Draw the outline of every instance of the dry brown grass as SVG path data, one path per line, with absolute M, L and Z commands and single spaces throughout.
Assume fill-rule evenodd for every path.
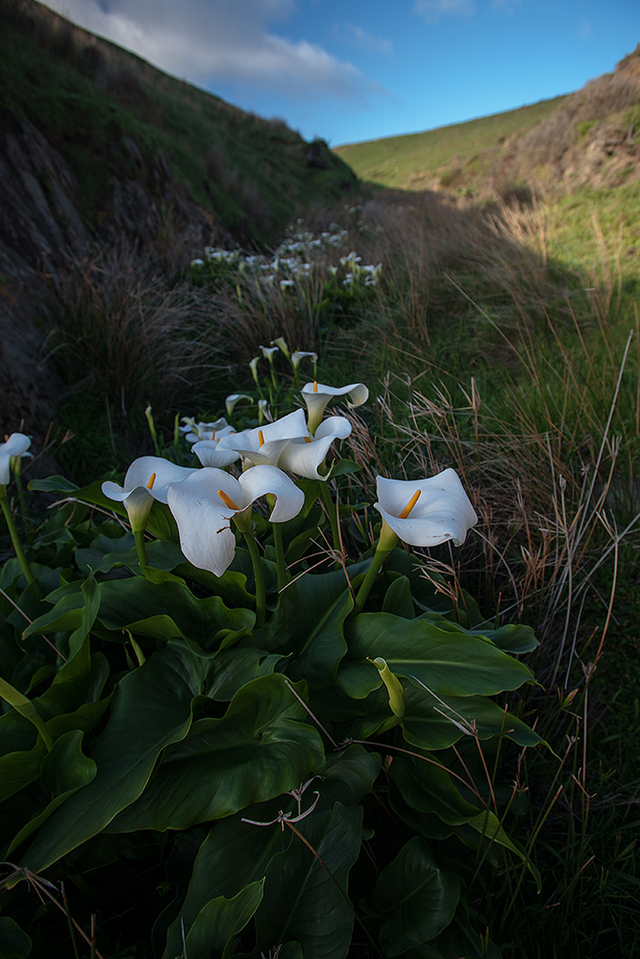
M 225 367 L 220 354 L 220 334 L 213 315 L 210 295 L 184 282 L 170 284 L 162 273 L 157 259 L 124 243 L 77 264 L 76 269 L 60 277 L 49 307 L 48 361 L 56 364 L 69 384 L 69 393 L 80 394 L 87 392 L 101 397 L 105 404 L 120 407 L 123 412 L 151 403 L 161 409 L 174 409 L 178 402 L 193 401 L 215 393 L 216 378 Z

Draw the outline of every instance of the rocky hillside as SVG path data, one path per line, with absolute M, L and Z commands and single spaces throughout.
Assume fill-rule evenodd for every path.
M 49 418 L 59 385 L 49 371 L 39 366 L 38 347 L 45 334 L 31 320 L 45 291 L 41 279 L 69 270 L 88 250 L 124 242 L 142 249 L 154 246 L 175 251 L 175 267 L 198 253 L 204 245 L 259 246 L 278 240 L 285 225 L 311 202 L 334 203 L 357 187 L 356 175 L 319 140 L 308 143 L 281 121 L 265 120 L 242 111 L 216 97 L 162 73 L 132 54 L 79 28 L 33 0 L 0 0 L 0 175 L 3 191 L 0 219 L 0 368 L 10 389 L 3 391 L 3 429 L 14 429 L 24 417 L 28 432 Z

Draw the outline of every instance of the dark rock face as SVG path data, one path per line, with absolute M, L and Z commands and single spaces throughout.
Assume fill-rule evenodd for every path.
M 11 110 L 8 120 L 0 130 L 0 181 L 3 185 L 2 203 L 0 207 L 0 271 L 14 278 L 27 279 L 36 267 L 50 271 L 70 262 L 81 253 L 90 241 L 90 235 L 79 214 L 80 192 L 76 178 L 61 156 L 28 120 L 21 119 Z
M 0 205 L 0 374 L 3 384 L 0 406 L 0 429 L 3 433 L 17 430 L 24 419 L 23 432 L 40 436 L 45 434 L 63 385 L 56 373 L 45 363 L 46 324 L 35 320 L 47 314 L 45 300 L 50 306 L 58 278 L 76 268 L 86 254 L 126 238 L 141 249 L 152 247 L 161 233 L 180 240 L 196 252 L 206 245 L 236 245 L 228 232 L 211 214 L 194 204 L 185 188 L 174 183 L 167 161 L 161 155 L 145 161 L 135 143 L 127 137 L 124 145 L 129 154 L 135 178 L 113 178 L 110 193 L 104 200 L 104 213 L 95 232 L 83 220 L 80 188 L 71 167 L 32 123 L 11 111 L 0 125 L 0 181 L 3 190 Z

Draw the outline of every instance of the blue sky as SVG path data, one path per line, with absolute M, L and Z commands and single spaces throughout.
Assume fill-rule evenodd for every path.
M 519 0 L 48 0 L 47 4 L 83 27 L 126 47 L 167 72 L 187 80 L 263 117 L 281 117 L 308 140 L 319 135 L 332 145 L 420 131 L 514 108 L 578 89 L 588 80 L 614 69 L 615 63 L 640 43 L 640 2 L 634 0 Z

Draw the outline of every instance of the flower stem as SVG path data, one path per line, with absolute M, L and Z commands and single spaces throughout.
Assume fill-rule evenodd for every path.
M 31 570 L 19 538 L 12 513 L 9 504 L 5 485 L 0 484 L 0 502 L 5 518 L 14 549 L 24 575 L 28 584 L 34 583 L 35 578 Z
M 256 626 L 259 627 L 263 625 L 266 613 L 266 592 L 264 576 L 264 572 L 259 552 L 253 531 L 249 530 L 242 530 L 244 538 L 250 553 L 253 567 L 255 583 L 256 605 Z
M 332 498 L 326 481 L 321 483 L 321 497 L 325 506 L 329 519 L 331 527 L 334 552 L 338 555 L 341 553 L 341 544 L 339 528 L 339 523 L 336 506 Z M 335 566 L 338 568 L 340 564 L 336 558 Z
M 362 611 L 378 573 L 389 554 L 395 547 L 399 538 L 383 520 L 380 536 L 371 564 L 359 589 L 351 615 L 356 615 Z
M 278 523 L 272 523 L 272 527 L 276 554 L 278 589 L 280 592 L 287 584 L 288 580 L 282 534 L 282 529 Z
M 140 566 L 143 567 L 148 566 L 148 562 L 144 534 L 144 528 L 140 530 L 134 530 L 134 536 L 138 559 Z

